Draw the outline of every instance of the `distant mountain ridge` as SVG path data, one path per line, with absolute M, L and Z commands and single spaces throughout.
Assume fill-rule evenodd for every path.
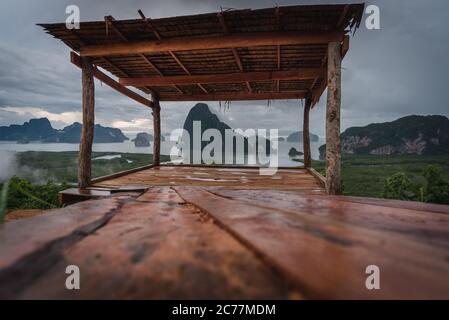
M 151 143 L 154 139 L 153 135 L 145 132 L 139 132 L 141 133 L 137 133 L 136 137 L 130 141 L 134 142 L 135 146 L 138 147 L 145 147 L 150 146 L 150 141 Z M 162 134 L 160 137 L 160 141 L 162 142 L 165 141 L 165 138 Z
M 41 118 L 39 119 L 32 119 L 22 125 L 13 125 L 0 127 L 0 140 L 5 141 L 28 141 L 26 142 L 36 141 L 48 143 L 79 143 L 81 135 L 82 124 L 77 122 L 62 129 L 63 130 L 54 129 L 47 118 Z M 99 124 L 94 125 L 94 143 L 107 143 L 122 142 L 128 139 L 120 129 L 102 126 Z
M 390 122 L 370 124 L 364 127 L 350 127 L 341 134 L 342 153 L 351 154 L 365 154 L 382 155 L 405 154 L 430 155 L 440 155 L 449 154 L 449 118 L 437 115 L 425 116 L 410 115 Z M 325 145 L 320 147 L 320 158 L 324 159 L 325 153 Z
M 299 132 L 294 132 L 290 134 L 287 138 L 287 142 L 298 142 L 303 143 L 303 131 L 297 131 Z M 319 140 L 319 136 L 312 133 L 309 133 L 311 142 L 318 142 Z

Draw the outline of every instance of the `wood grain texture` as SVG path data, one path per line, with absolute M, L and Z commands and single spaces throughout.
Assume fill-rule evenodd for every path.
M 326 88 L 325 76 L 316 76 L 312 79 L 272 79 L 271 72 L 295 72 L 304 69 L 326 67 L 322 63 L 326 55 L 328 42 L 343 42 L 346 48 L 348 30 L 354 31 L 359 27 L 364 11 L 364 3 L 345 5 L 340 4 L 319 6 L 299 5 L 247 10 L 234 10 L 187 16 L 152 19 L 141 12 L 142 19 L 115 20 L 108 16 L 106 26 L 104 21 L 80 22 L 80 30 L 68 30 L 64 23 L 39 24 L 47 33 L 60 40 L 73 50 L 83 55 L 94 55 L 94 64 L 110 72 L 117 77 L 131 78 L 132 85 L 146 93 L 155 92 L 162 101 L 231 100 L 237 94 L 239 99 L 301 99 L 301 92 L 305 91 L 314 93 L 314 105 Z M 226 74 L 243 73 L 230 82 L 223 83 Z M 264 72 L 253 79 L 244 78 L 246 72 Z M 192 77 L 212 76 L 218 82 L 206 81 Z M 187 81 L 173 78 L 191 74 Z M 137 79 L 146 78 L 145 83 Z M 105 26 L 109 32 L 105 36 Z
M 34 279 L 31 284 L 13 296 L 19 298 L 53 298 L 76 299 L 110 298 L 133 299 L 164 298 L 179 299 L 204 299 L 225 298 L 230 299 L 251 298 L 256 299 L 300 297 L 300 293 L 262 262 L 249 250 L 213 223 L 208 216 L 196 208 L 187 204 L 168 186 L 150 190 L 137 200 L 129 201 L 119 208 L 117 213 L 103 228 L 71 245 L 60 249 L 58 256 L 48 270 Z M 70 291 L 65 289 L 65 267 L 71 263 L 79 266 L 82 278 L 80 290 Z
M 153 98 L 153 104 L 154 106 L 152 114 L 153 114 L 153 131 L 154 135 L 153 144 L 153 165 L 157 167 L 160 163 L 160 154 L 161 132 L 161 126 L 160 113 L 161 109 L 160 107 L 159 100 L 156 96 L 154 97 Z
M 279 32 L 249 33 L 204 37 L 198 37 L 180 38 L 151 41 L 146 41 L 127 43 L 116 43 L 105 45 L 89 45 L 80 47 L 80 55 L 83 57 L 106 56 L 147 53 L 169 51 L 179 51 L 209 49 L 219 49 L 237 47 L 268 46 L 283 45 L 310 45 L 327 43 L 333 41 L 342 41 L 344 35 L 342 31 L 322 32 L 310 32 L 306 33 L 290 32 Z
M 307 298 L 336 299 L 412 299 L 449 298 L 449 282 L 445 281 L 449 277 L 448 258 L 448 218 L 442 215 L 432 218 L 446 225 L 438 227 L 436 221 L 426 226 L 425 222 L 419 223 L 413 214 L 407 222 L 402 222 L 410 212 L 395 212 L 403 215 L 403 219 L 390 213 L 392 217 L 371 218 L 366 225 L 363 220 L 380 212 L 379 208 L 352 203 L 347 206 L 345 202 L 329 203 L 321 206 L 314 202 L 314 196 L 305 199 L 300 195 L 286 197 L 280 201 L 271 201 L 276 192 L 257 190 L 258 198 L 241 200 L 242 193 L 233 191 L 211 193 L 200 188 L 188 187 L 175 187 L 176 191 L 188 202 L 206 211 L 226 229 L 243 243 L 257 252 L 269 264 L 276 268 L 297 285 Z M 373 264 L 379 266 L 381 273 L 381 290 L 366 290 L 365 285 L 365 267 Z M 307 205 L 297 208 L 291 199 L 302 199 Z M 294 207 L 281 208 L 285 201 Z
M 305 168 L 310 168 L 311 166 L 311 159 L 310 138 L 309 117 L 310 110 L 311 104 L 311 98 L 309 95 L 305 100 L 304 108 L 303 123 L 303 147 L 304 159 L 303 163 Z
M 325 191 L 314 176 L 304 169 L 279 169 L 275 175 L 271 176 L 260 176 L 258 168 L 248 168 L 185 166 L 161 166 L 137 172 L 114 179 L 99 182 L 94 186 L 105 187 L 110 187 L 124 185 L 159 186 L 175 186 L 180 185 L 203 186 L 225 186 L 230 188 L 245 189 L 259 188 L 264 189 L 289 190 L 297 190 L 321 193 Z
M 341 153 L 340 130 L 340 118 L 341 96 L 341 46 L 339 42 L 331 42 L 328 46 L 328 73 L 327 80 L 328 88 L 326 114 L 326 192 L 331 195 L 341 194 L 342 190 L 341 181 Z
M 79 188 L 84 188 L 90 185 L 91 179 L 91 162 L 92 146 L 94 137 L 95 107 L 95 91 L 93 75 L 93 67 L 91 58 L 87 58 L 81 58 L 82 80 L 82 117 L 83 124 L 81 133 L 78 162 L 78 184 Z
M 192 299 L 201 298 L 224 299 L 298 299 L 449 299 L 449 206 L 433 205 L 399 201 L 326 195 L 316 179 L 306 169 L 282 169 L 275 177 L 259 176 L 257 168 L 237 168 L 182 166 L 161 166 L 113 179 L 103 181 L 104 186 L 95 186 L 99 191 L 110 189 L 111 197 L 86 201 L 31 218 L 5 223 L 0 229 L 0 298 L 44 298 L 83 299 L 106 298 L 135 299 L 151 298 Z M 65 290 L 65 267 L 73 263 L 81 268 L 81 291 Z M 377 265 L 380 269 L 380 290 L 367 290 L 365 286 L 367 265 Z M 137 185 L 144 185 L 147 190 L 139 194 Z

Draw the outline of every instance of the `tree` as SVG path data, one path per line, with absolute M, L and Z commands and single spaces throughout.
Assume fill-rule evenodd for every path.
M 399 172 L 387 178 L 385 182 L 384 189 L 382 196 L 383 198 L 405 200 L 417 200 L 417 187 L 412 184 L 412 183 L 405 173 Z
M 425 182 L 423 190 L 425 202 L 445 204 L 449 204 L 449 181 L 444 180 L 442 176 L 442 172 L 440 168 L 434 165 L 430 165 L 423 171 L 423 175 L 425 179 Z

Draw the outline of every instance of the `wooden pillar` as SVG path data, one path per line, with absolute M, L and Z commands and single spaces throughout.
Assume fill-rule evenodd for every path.
M 304 110 L 303 125 L 303 143 L 304 163 L 304 167 L 306 168 L 310 168 L 311 166 L 311 157 L 310 140 L 309 119 L 309 115 L 312 99 L 310 95 L 308 95 L 305 100 Z
M 328 85 L 327 103 L 326 114 L 326 161 L 327 165 L 326 172 L 326 192 L 332 195 L 341 194 L 341 154 L 340 131 L 340 117 L 341 95 L 341 46 L 339 42 L 331 42 L 328 46 L 328 75 L 327 73 Z
M 91 182 L 91 161 L 92 147 L 94 136 L 94 110 L 95 96 L 93 72 L 93 67 L 91 58 L 85 57 L 81 57 L 82 81 L 82 119 L 83 123 L 79 150 L 78 165 L 78 184 L 79 188 L 85 188 L 89 186 Z
M 155 165 L 159 165 L 160 163 L 160 143 L 161 139 L 160 137 L 161 133 L 160 120 L 160 108 L 159 99 L 156 95 L 153 98 L 153 113 L 152 111 L 153 117 L 154 138 L 153 145 L 153 164 Z

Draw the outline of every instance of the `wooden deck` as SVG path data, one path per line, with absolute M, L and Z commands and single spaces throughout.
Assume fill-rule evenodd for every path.
M 104 198 L 82 202 L 35 217 L 6 223 L 0 226 L 0 298 L 122 298 L 293 299 L 313 298 L 343 299 L 449 298 L 449 207 L 396 201 L 324 195 L 318 180 L 306 170 L 296 169 L 280 170 L 276 176 L 259 176 L 257 169 L 182 167 L 157 167 L 97 183 L 93 188 L 129 188 L 125 193 L 114 193 Z M 81 273 L 81 290 L 68 291 L 65 287 L 65 267 L 72 264 L 79 266 Z M 377 265 L 380 269 L 380 290 L 366 290 L 367 265 Z M 148 188 L 146 192 L 129 191 L 136 186 Z
M 247 168 L 191 166 L 173 166 L 165 165 L 140 171 L 116 178 L 96 183 L 95 187 L 115 188 L 122 187 L 138 187 L 165 186 L 196 186 L 209 187 L 220 186 L 235 189 L 263 189 L 286 190 L 306 191 L 318 193 L 323 193 L 324 190 L 318 179 L 311 174 L 308 170 L 296 168 L 288 169 L 279 169 L 275 175 L 265 176 L 260 174 L 258 168 L 245 167 Z

